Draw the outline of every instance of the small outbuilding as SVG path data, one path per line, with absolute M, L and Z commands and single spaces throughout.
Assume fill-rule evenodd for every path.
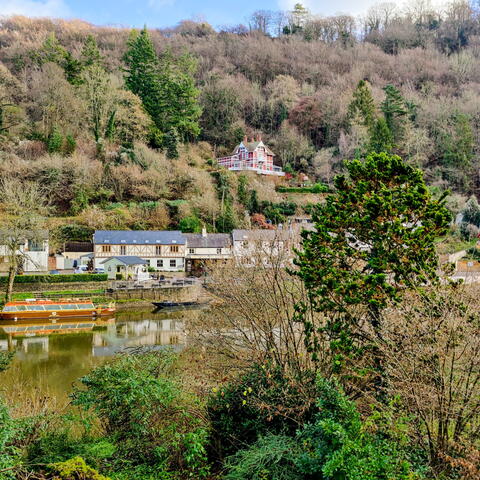
M 147 267 L 148 262 L 137 256 L 115 256 L 107 259 L 102 262 L 109 279 L 120 279 L 141 281 L 149 278 Z

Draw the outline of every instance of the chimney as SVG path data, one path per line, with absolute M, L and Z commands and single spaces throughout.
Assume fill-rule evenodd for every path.
M 205 237 L 203 238 L 207 237 L 207 231 L 205 225 L 202 228 L 202 237 Z

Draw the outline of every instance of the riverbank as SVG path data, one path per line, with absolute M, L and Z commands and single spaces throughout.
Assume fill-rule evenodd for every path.
M 118 311 L 147 306 L 151 306 L 152 301 L 165 302 L 163 301 L 182 302 L 194 302 L 205 303 L 211 301 L 212 297 L 201 284 L 195 284 L 180 288 L 176 287 L 168 288 L 144 288 L 117 290 L 110 292 L 101 288 L 84 288 L 65 290 L 57 289 L 55 284 L 55 290 L 33 291 L 17 291 L 13 293 L 12 300 L 24 300 L 32 297 L 39 292 L 44 297 L 64 297 L 68 296 L 91 297 L 94 302 L 104 302 L 115 301 Z M 1 296 L 1 304 L 3 304 L 5 297 Z

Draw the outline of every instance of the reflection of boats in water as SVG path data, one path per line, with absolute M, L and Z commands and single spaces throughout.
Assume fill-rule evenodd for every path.
M 0 323 L 0 331 L 8 335 L 17 336 L 26 336 L 26 337 L 42 335 L 73 333 L 91 331 L 94 327 L 106 325 L 115 322 L 114 318 L 103 320 L 93 320 L 88 318 L 72 320 L 64 319 L 52 319 L 48 321 L 38 319 L 36 320 L 23 320 L 4 322 Z
M 6 303 L 0 315 L 2 320 L 17 320 L 24 319 L 88 317 L 95 317 L 107 315 L 111 316 L 115 311 L 115 306 L 111 304 L 107 306 L 95 306 L 91 300 L 79 299 L 64 299 L 60 300 L 38 299 L 33 298 L 22 301 L 15 301 Z

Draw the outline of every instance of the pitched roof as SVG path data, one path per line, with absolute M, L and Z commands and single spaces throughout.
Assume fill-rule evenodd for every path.
M 248 152 L 254 152 L 256 148 L 260 145 L 264 146 L 266 152 L 270 155 L 276 156 L 275 155 L 260 139 L 260 141 L 248 142 L 242 142 L 234 148 L 233 154 L 237 153 L 241 145 L 245 147 Z
M 171 244 L 184 245 L 186 240 L 183 234 L 179 231 L 142 231 L 120 230 L 96 230 L 94 236 L 94 243 L 97 244 L 150 244 L 173 245 Z
M 104 264 L 113 259 L 115 259 L 126 265 L 140 265 L 147 264 L 147 262 L 139 257 L 137 256 L 113 256 L 101 262 L 103 264 Z
M 231 246 L 231 238 L 229 234 L 220 234 L 208 233 L 205 237 L 201 234 L 183 234 L 186 238 L 187 243 L 187 247 L 194 248 L 226 248 Z
M 265 241 L 284 240 L 291 236 L 291 232 L 288 230 L 280 230 L 254 229 L 250 230 L 240 229 L 234 229 L 232 232 L 233 241 Z

